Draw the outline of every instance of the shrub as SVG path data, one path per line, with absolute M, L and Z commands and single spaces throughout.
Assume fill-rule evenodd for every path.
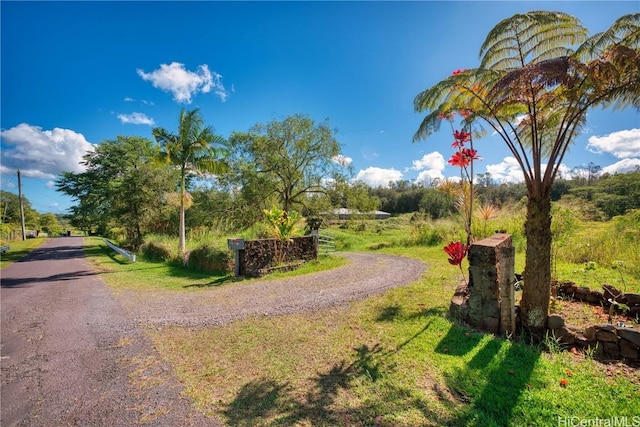
M 163 261 L 167 262 L 172 260 L 174 257 L 172 250 L 166 241 L 158 240 L 149 240 L 141 245 L 140 249 L 140 253 L 146 258 L 150 260 L 157 261 Z
M 220 241 L 214 241 L 212 242 L 204 243 L 191 251 L 187 254 L 186 265 L 190 268 L 212 273 L 216 272 L 228 272 L 233 270 L 233 252 L 226 247 L 224 247 Z
M 326 221 L 323 217 L 317 216 L 310 216 L 306 218 L 306 225 L 304 231 L 305 235 L 311 234 L 311 232 L 327 226 L 327 222 Z
M 263 222 L 257 222 L 241 233 L 241 237 L 248 239 L 260 239 L 271 238 L 272 236 L 271 226 Z
M 444 237 L 442 231 L 442 229 L 435 227 L 429 223 L 423 222 L 417 223 L 412 227 L 411 237 L 408 240 L 411 245 L 434 246 L 441 245 L 444 241 Z

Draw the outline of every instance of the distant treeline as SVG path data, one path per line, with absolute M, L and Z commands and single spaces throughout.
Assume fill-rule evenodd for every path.
M 623 214 L 632 209 L 640 208 L 640 169 L 632 172 L 612 175 L 608 174 L 590 178 L 558 179 L 554 184 L 551 197 L 554 202 L 563 197 L 587 203 L 593 206 L 592 218 L 597 219 L 608 219 L 614 216 Z M 394 214 L 422 211 L 435 219 L 447 216 L 455 211 L 455 200 L 435 188 L 437 186 L 428 187 L 413 184 L 408 181 L 400 181 L 391 184 L 388 188 L 379 187 L 371 190 L 371 195 L 377 197 L 380 201 L 379 209 Z M 495 183 L 483 175 L 475 187 L 479 204 L 492 204 L 499 207 L 520 201 L 528 195 L 525 183 Z

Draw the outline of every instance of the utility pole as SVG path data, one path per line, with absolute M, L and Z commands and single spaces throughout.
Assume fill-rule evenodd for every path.
M 21 220 L 22 240 L 25 241 L 26 239 L 25 220 L 24 213 L 23 198 L 22 193 L 21 174 L 19 168 L 17 171 L 19 195 L 19 199 L 20 211 Z

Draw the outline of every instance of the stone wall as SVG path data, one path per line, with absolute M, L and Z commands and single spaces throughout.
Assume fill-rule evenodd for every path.
M 611 305 L 609 299 L 619 303 L 627 305 L 629 308 L 627 315 L 632 318 L 640 317 L 640 294 L 630 293 L 623 292 L 608 284 L 603 285 L 603 291 L 591 290 L 587 287 L 581 287 L 570 281 L 557 283 L 557 296 L 574 299 L 595 305 L 607 307 Z
M 294 237 L 289 241 L 282 242 L 276 239 L 269 239 L 247 240 L 245 243 L 244 250 L 239 251 L 239 275 L 253 277 L 257 277 L 263 275 L 268 268 L 272 267 L 279 261 L 285 264 L 298 260 L 309 260 L 317 258 L 317 248 L 313 236 Z
M 549 316 L 549 328 L 557 339 L 566 346 L 584 349 L 596 349 L 596 356 L 606 359 L 624 359 L 632 364 L 636 364 L 640 363 L 640 330 L 627 327 L 615 326 L 610 324 L 592 325 L 581 331 L 574 327 L 565 325 L 564 319 L 559 314 L 553 314 Z
M 496 334 L 506 333 L 510 334 L 515 331 L 514 280 L 515 250 L 512 245 L 511 235 L 498 233 L 490 237 L 473 243 L 468 253 L 469 265 L 469 283 L 461 285 L 457 288 L 450 306 L 450 315 L 474 327 Z
M 624 326 L 617 326 L 609 324 L 592 325 L 582 330 L 566 324 L 561 315 L 553 314 L 549 316 L 548 326 L 554 335 L 564 345 L 570 347 L 597 349 L 597 356 L 606 359 L 624 359 L 632 364 L 640 364 L 640 330 Z M 591 290 L 586 287 L 579 287 L 575 283 L 568 281 L 557 284 L 557 293 L 559 297 L 572 298 L 589 304 L 606 307 L 611 307 L 610 299 L 626 305 L 630 308 L 625 314 L 632 318 L 640 317 L 640 294 L 624 293 L 610 285 L 603 285 L 603 291 Z

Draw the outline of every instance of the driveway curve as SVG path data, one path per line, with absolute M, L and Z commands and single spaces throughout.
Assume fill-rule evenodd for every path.
M 223 325 L 235 320 L 256 315 L 271 316 L 318 309 L 367 297 L 417 280 L 423 273 L 425 265 L 418 260 L 384 254 L 362 253 L 340 253 L 348 260 L 348 264 L 335 269 L 292 278 L 259 280 L 232 283 L 196 292 L 166 291 L 154 291 L 152 297 L 145 292 L 129 291 L 118 292 L 117 297 L 138 322 L 157 325 L 176 325 L 194 327 Z
M 64 426 L 71 425 L 94 426 L 127 426 L 139 424 L 150 426 L 221 426 L 219 422 L 193 409 L 189 400 L 181 395 L 182 387 L 171 371 L 171 367 L 158 356 L 144 330 L 144 325 L 181 325 L 193 327 L 222 325 L 252 315 L 275 315 L 322 308 L 366 297 L 417 280 L 425 269 L 421 262 L 403 257 L 364 253 L 346 253 L 349 264 L 341 268 L 288 279 L 246 281 L 193 292 L 111 292 L 85 260 L 82 237 L 67 237 L 50 240 L 22 260 L 0 270 L 1 337 L 0 346 L 0 426 Z

